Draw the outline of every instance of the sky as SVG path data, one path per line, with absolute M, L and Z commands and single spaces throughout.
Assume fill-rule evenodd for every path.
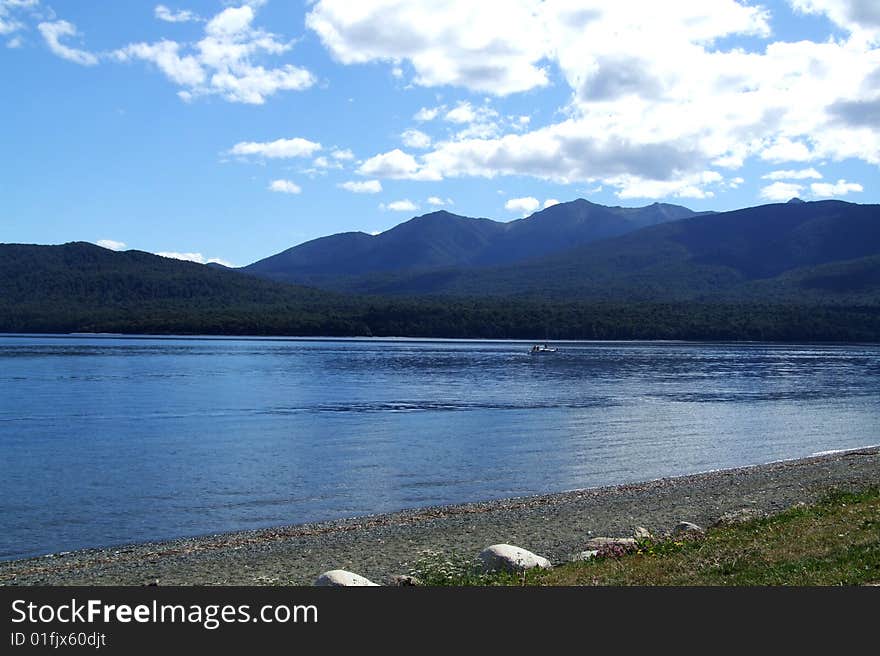
M 148 2 L 96 0 L 0 0 L 0 242 L 53 244 L 86 240 L 114 250 L 135 249 L 198 261 L 245 265 L 310 239 L 345 231 L 381 232 L 416 215 L 442 209 L 467 216 L 512 220 L 574 198 L 631 207 L 663 202 L 721 211 L 802 197 L 880 204 L 880 2 L 876 0 L 481 0 L 229 0 Z

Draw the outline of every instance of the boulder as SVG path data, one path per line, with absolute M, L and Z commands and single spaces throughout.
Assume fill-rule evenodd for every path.
M 498 544 L 485 548 L 479 555 L 482 571 L 486 573 L 498 571 L 519 572 L 536 568 L 551 568 L 550 561 L 525 549 L 516 546 L 505 544 Z
M 338 569 L 325 572 L 318 577 L 313 585 L 317 586 L 344 587 L 351 586 L 378 586 L 364 577 L 354 573 Z
M 635 527 L 633 534 L 634 539 L 638 541 L 641 540 L 649 540 L 653 539 L 653 536 L 649 530 L 643 527 Z
M 596 537 L 588 540 L 584 545 L 586 550 L 599 550 L 606 547 L 615 546 L 619 546 L 625 548 L 636 547 L 636 539 L 629 537 Z
M 681 521 L 673 528 L 673 537 L 696 537 L 704 535 L 705 532 L 703 528 L 691 522 Z
M 598 550 L 586 550 L 572 556 L 570 559 L 571 562 L 582 562 L 590 560 L 594 558 L 599 554 Z

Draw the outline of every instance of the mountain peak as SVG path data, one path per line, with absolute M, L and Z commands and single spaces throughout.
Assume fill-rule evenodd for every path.
M 789 200 L 786 204 L 802 204 L 806 202 L 797 197 L 794 197 Z

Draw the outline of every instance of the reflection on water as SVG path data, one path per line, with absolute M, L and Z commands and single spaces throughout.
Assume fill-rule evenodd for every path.
M 880 443 L 880 346 L 650 343 L 561 343 L 556 354 L 529 355 L 530 344 L 510 342 L 64 338 L 0 337 L 0 559 L 60 550 L 367 514 L 409 507 L 530 494 L 617 483 L 808 455 L 817 452 Z

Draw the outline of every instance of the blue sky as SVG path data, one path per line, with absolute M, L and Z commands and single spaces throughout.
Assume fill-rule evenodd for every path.
M 880 203 L 880 4 L 875 0 L 672 0 L 663 3 L 631 0 L 412 1 L 392 0 L 101 2 L 78 0 L 0 0 L 0 76 L 5 83 L 0 110 L 0 242 L 49 243 L 79 240 L 241 266 L 312 238 L 343 231 L 377 232 L 434 209 L 504 220 L 522 217 L 550 203 L 582 197 L 607 205 L 639 206 L 659 201 L 718 211 L 784 200 L 838 198 L 861 203 Z

